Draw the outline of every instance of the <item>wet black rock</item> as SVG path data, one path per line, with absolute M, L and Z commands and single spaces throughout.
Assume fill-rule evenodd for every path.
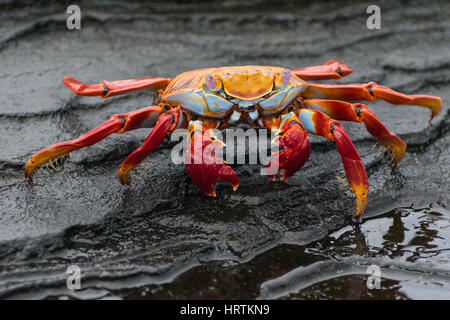
M 449 235 L 449 120 L 450 43 L 449 4 L 439 1 L 381 2 L 382 26 L 381 30 L 368 30 L 366 24 L 368 3 L 328 2 L 272 2 L 255 0 L 243 4 L 239 1 L 182 3 L 98 1 L 79 2 L 82 13 L 81 29 L 69 31 L 66 26 L 66 9 L 69 4 L 48 2 L 39 6 L 26 1 L 0 1 L 0 138 L 2 149 L 0 159 L 0 297 L 70 297 L 81 298 L 122 297 L 170 298 L 215 297 L 300 297 L 304 298 L 339 297 L 338 290 L 325 290 L 348 282 L 359 283 L 364 272 L 354 266 L 368 264 L 374 252 L 383 257 L 377 263 L 390 271 L 386 277 L 401 282 L 406 277 L 396 276 L 395 269 L 435 275 L 446 285 L 431 291 L 431 297 L 439 297 L 448 290 L 450 264 L 447 241 L 436 241 L 434 259 L 427 256 L 427 241 L 406 245 L 424 247 L 413 264 L 404 255 L 397 255 L 381 241 L 376 249 L 369 244 L 350 254 L 341 251 L 363 236 L 370 243 L 371 229 L 362 227 L 378 220 L 373 229 L 385 234 L 396 246 L 407 240 L 394 238 L 400 231 L 379 216 L 398 207 L 428 208 L 431 203 L 443 217 L 427 234 L 438 239 Z M 22 168 L 31 154 L 53 143 L 76 137 L 108 119 L 110 115 L 152 105 L 153 95 L 145 93 L 103 99 L 75 96 L 61 82 L 62 76 L 71 75 L 86 82 L 150 76 L 174 76 L 186 70 L 211 66 L 256 64 L 284 66 L 290 68 L 319 64 L 333 58 L 347 63 L 356 71 L 341 81 L 345 83 L 375 81 L 406 93 L 421 93 L 442 96 L 444 101 L 442 111 L 429 125 L 427 108 L 389 105 L 381 100 L 368 105 L 387 126 L 409 144 L 404 159 L 395 167 L 390 167 L 373 146 L 374 142 L 363 126 L 353 123 L 344 123 L 367 168 L 371 187 L 366 221 L 360 229 L 352 225 L 350 218 L 355 199 L 341 190 L 335 176 L 342 166 L 334 144 L 311 136 L 313 153 L 303 170 L 284 182 L 273 183 L 258 174 L 260 166 L 234 165 L 242 183 L 236 193 L 226 184 L 217 184 L 217 199 L 207 198 L 189 181 L 183 165 L 174 165 L 169 158 L 173 143 L 168 140 L 138 168 L 131 188 L 121 186 L 116 178 L 119 163 L 146 138 L 147 130 L 112 136 L 93 146 L 73 153 L 61 167 L 41 169 L 32 184 L 24 182 Z M 75 264 L 82 269 L 82 290 L 74 293 L 66 288 L 67 268 Z M 329 244 L 330 233 L 345 229 L 352 235 L 336 244 Z M 345 277 L 323 284 L 344 263 Z M 423 230 L 420 220 L 405 220 L 412 230 Z M 202 290 L 186 284 L 211 283 L 212 289 Z M 384 287 L 385 297 L 392 297 L 392 282 Z M 252 276 L 247 270 L 261 270 L 267 267 L 272 269 Z M 313 292 L 297 293 L 311 284 L 315 285 Z M 283 287 L 283 277 L 292 280 L 292 287 Z M 266 263 L 279 256 L 280 266 Z M 403 221 L 401 210 L 393 215 Z M 251 287 L 241 287 L 244 281 L 251 282 Z M 398 297 L 417 297 L 403 293 Z

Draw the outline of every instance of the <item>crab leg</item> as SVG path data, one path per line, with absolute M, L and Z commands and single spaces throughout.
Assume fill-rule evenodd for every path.
M 141 90 L 149 90 L 156 91 L 165 89 L 172 79 L 168 78 L 146 78 L 130 79 L 110 81 L 102 81 L 97 84 L 87 84 L 66 75 L 62 80 L 65 85 L 71 89 L 74 93 L 87 96 L 101 96 L 103 99 L 111 96 L 118 95 Z
M 296 69 L 291 70 L 294 74 L 302 79 L 307 80 L 334 79 L 339 79 L 353 72 L 353 70 L 345 64 L 341 62 L 333 60 L 328 60 L 325 64 L 316 66 L 312 66 Z
M 262 124 L 277 134 L 273 142 L 273 143 L 281 146 L 283 150 L 274 152 L 274 158 L 269 162 L 267 170 L 274 173 L 267 176 L 274 182 L 275 178 L 274 174 L 280 169 L 283 170 L 280 180 L 283 180 L 291 176 L 301 169 L 309 157 L 311 148 L 309 140 L 306 139 L 308 134 L 295 113 L 291 112 L 274 119 L 263 119 Z
M 121 164 L 118 174 L 120 183 L 124 185 L 131 185 L 131 180 L 128 173 L 133 169 L 152 151 L 160 145 L 168 132 L 173 130 L 182 124 L 183 117 L 180 106 L 165 113 L 161 114 L 152 130 L 142 145 L 131 153 Z
M 353 144 L 344 129 L 339 122 L 329 117 L 320 111 L 307 109 L 300 109 L 296 111 L 301 122 L 308 132 L 317 134 L 336 142 L 339 153 L 340 153 L 350 186 L 356 197 L 356 210 L 354 216 L 357 218 L 362 215 L 365 209 L 367 201 L 367 196 L 369 188 L 368 180 L 364 165 Z
M 216 150 L 224 146 L 223 142 L 216 139 L 209 130 L 217 127 L 217 120 L 208 120 L 202 121 L 198 120 L 196 121 L 191 121 L 188 126 L 188 133 L 187 150 L 185 162 L 186 169 L 192 181 L 201 191 L 210 196 L 216 196 L 214 183 L 220 180 L 230 183 L 235 191 L 239 185 L 239 179 L 236 173 L 231 167 L 226 165 L 224 160 L 215 156 Z
M 406 145 L 403 140 L 393 133 L 390 132 L 385 126 L 367 106 L 363 104 L 357 103 L 354 104 L 337 100 L 311 99 L 307 99 L 302 101 L 304 107 L 310 109 L 317 109 L 325 113 L 332 118 L 338 120 L 360 122 L 364 123 L 369 133 L 388 149 L 392 152 L 392 157 L 391 164 L 395 163 L 402 158 L 406 149 Z
M 393 104 L 414 105 L 428 107 L 431 111 L 431 119 L 438 114 L 441 109 L 442 101 L 440 97 L 429 95 L 407 95 L 393 90 L 385 86 L 381 86 L 374 82 L 368 82 L 370 83 L 334 85 L 330 84 L 308 84 L 307 88 L 303 91 L 302 96 L 307 99 L 314 98 L 318 98 L 342 100 L 347 100 L 351 101 L 360 100 L 367 100 L 371 101 L 380 98 Z
M 98 142 L 113 133 L 120 133 L 142 127 L 152 127 L 161 113 L 165 111 L 161 106 L 153 106 L 122 114 L 117 114 L 112 116 L 109 120 L 90 131 L 78 137 L 77 139 L 61 142 L 43 149 L 31 156 L 25 167 L 25 177 L 32 181 L 33 174 L 38 166 L 48 161 L 78 149 L 92 145 Z

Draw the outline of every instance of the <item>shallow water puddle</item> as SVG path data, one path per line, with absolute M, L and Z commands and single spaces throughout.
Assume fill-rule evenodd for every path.
M 192 298 L 196 299 L 209 298 L 217 299 L 254 297 L 258 298 L 344 299 L 450 299 L 450 214 L 445 208 L 431 206 L 427 208 L 399 208 L 366 220 L 359 225 L 345 226 L 320 240 L 304 246 L 289 244 L 281 244 L 260 254 L 250 261 L 243 263 L 233 263 L 221 261 L 212 261 L 192 268 L 178 276 L 170 283 L 123 290 L 116 290 L 113 294 L 126 298 Z M 369 266 L 379 267 L 381 274 L 379 289 L 367 287 L 367 280 L 370 275 L 366 272 Z
M 308 250 L 313 254 L 328 255 L 330 259 L 320 261 L 304 267 L 300 267 L 274 279 L 264 282 L 261 286 L 262 298 L 296 297 L 301 298 L 354 299 L 374 298 L 379 299 L 405 299 L 450 298 L 450 214 L 446 209 L 429 207 L 430 208 L 399 208 L 377 217 L 368 219 L 358 226 L 347 226 L 331 234 L 320 241 L 309 246 Z M 379 268 L 381 276 L 378 288 L 369 289 L 366 281 L 371 274 L 369 268 Z

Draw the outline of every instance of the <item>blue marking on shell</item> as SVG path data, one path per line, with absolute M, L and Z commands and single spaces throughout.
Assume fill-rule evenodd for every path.
M 217 118 L 222 118 L 234 105 L 233 103 L 219 96 L 201 91 L 196 92 L 192 91 L 184 91 L 180 92 L 176 92 L 165 97 L 164 101 L 169 103 L 172 105 L 178 105 L 197 114 L 202 115 L 208 115 Z
M 178 128 L 182 125 L 184 118 L 183 112 L 180 110 L 179 111 L 179 120 L 176 128 Z
M 259 102 L 259 105 L 262 109 L 261 116 L 266 116 L 281 111 L 291 103 L 303 91 L 306 86 L 304 85 L 299 85 L 294 87 L 289 86 L 284 90 L 278 92 L 266 99 L 262 101 L 258 99 L 250 101 L 245 100 L 229 101 L 222 97 L 211 93 L 207 91 L 193 91 L 191 90 L 181 91 L 170 94 L 164 98 L 164 101 L 172 105 L 178 105 L 194 113 L 201 115 L 205 115 L 219 119 L 224 117 L 235 104 L 235 101 L 241 107 L 245 107 L 253 105 Z M 235 122 L 239 121 L 241 114 L 237 112 L 234 112 L 230 120 Z M 256 120 L 259 115 L 258 111 L 255 113 L 252 112 L 248 114 L 252 120 Z
M 228 111 L 233 105 L 234 104 L 225 99 L 218 96 L 209 94 L 205 94 L 204 96 L 207 102 L 209 110 L 213 112 L 219 112 L 219 113 Z
M 276 110 L 283 109 L 289 105 L 304 89 L 306 85 L 298 85 L 300 86 L 291 87 L 288 89 L 275 94 L 258 104 L 265 110 L 269 111 L 270 110 Z
M 265 100 L 259 103 L 259 104 L 264 110 L 269 109 L 276 109 L 280 106 L 284 99 L 287 93 L 286 91 L 283 91 L 273 95 Z
M 294 87 L 289 90 L 287 94 L 283 103 L 283 108 L 287 107 L 300 93 L 304 90 L 305 86 L 306 85 L 302 85 L 300 86 Z
M 255 110 L 249 113 L 248 114 L 248 115 L 252 121 L 254 121 L 258 118 L 259 114 L 258 110 Z
M 301 109 L 299 113 L 299 119 L 307 131 L 313 133 L 317 133 L 315 129 L 315 126 L 313 120 L 313 116 L 314 112 L 305 109 Z
M 239 120 L 241 116 L 241 113 L 235 110 L 231 116 L 231 120 L 235 122 Z
M 203 97 L 197 93 L 190 91 L 185 91 L 183 92 L 178 92 L 168 95 L 164 100 L 172 105 L 178 105 L 184 108 L 200 115 L 205 114 L 205 101 Z

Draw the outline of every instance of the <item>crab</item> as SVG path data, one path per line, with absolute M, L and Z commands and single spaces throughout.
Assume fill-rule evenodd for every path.
M 310 83 L 305 80 L 339 79 L 353 72 L 349 65 L 331 59 L 322 65 L 293 69 L 269 66 L 233 66 L 201 69 L 185 72 L 174 78 L 144 78 L 110 81 L 102 81 L 97 84 L 87 84 L 68 76 L 63 78 L 63 83 L 78 95 L 109 97 L 142 90 L 155 91 L 156 105 L 125 113 L 112 115 L 109 120 L 75 139 L 54 144 L 32 155 L 25 166 L 25 177 L 31 181 L 38 166 L 78 149 L 92 145 L 114 133 L 119 134 L 140 128 L 153 128 L 141 146 L 131 153 L 121 164 L 118 173 L 120 184 L 131 185 L 130 172 L 151 152 L 160 145 L 167 134 L 178 128 L 187 129 L 186 169 L 192 181 L 201 191 L 210 196 L 216 196 L 214 183 L 220 180 L 230 183 L 235 191 L 239 184 L 239 179 L 234 170 L 214 153 L 225 145 L 211 133 L 213 129 L 243 123 L 271 130 L 276 137 L 273 142 L 281 147 L 269 162 L 268 168 L 274 168 L 282 180 L 295 174 L 305 163 L 310 155 L 311 145 L 307 137 L 310 132 L 335 142 L 342 161 L 349 185 L 356 198 L 353 216 L 359 219 L 365 210 L 369 188 L 367 175 L 361 158 L 339 120 L 363 123 L 369 133 L 392 154 L 391 164 L 398 162 L 404 154 L 407 145 L 398 136 L 388 130 L 385 126 L 365 104 L 347 102 L 354 101 L 382 99 L 393 104 L 402 104 L 428 107 L 431 111 L 430 120 L 439 113 L 442 103 L 441 97 L 429 95 L 407 95 L 373 82 L 354 84 L 330 84 Z M 268 178 L 275 180 L 275 173 Z M 211 150 L 208 154 L 204 152 L 207 148 Z

